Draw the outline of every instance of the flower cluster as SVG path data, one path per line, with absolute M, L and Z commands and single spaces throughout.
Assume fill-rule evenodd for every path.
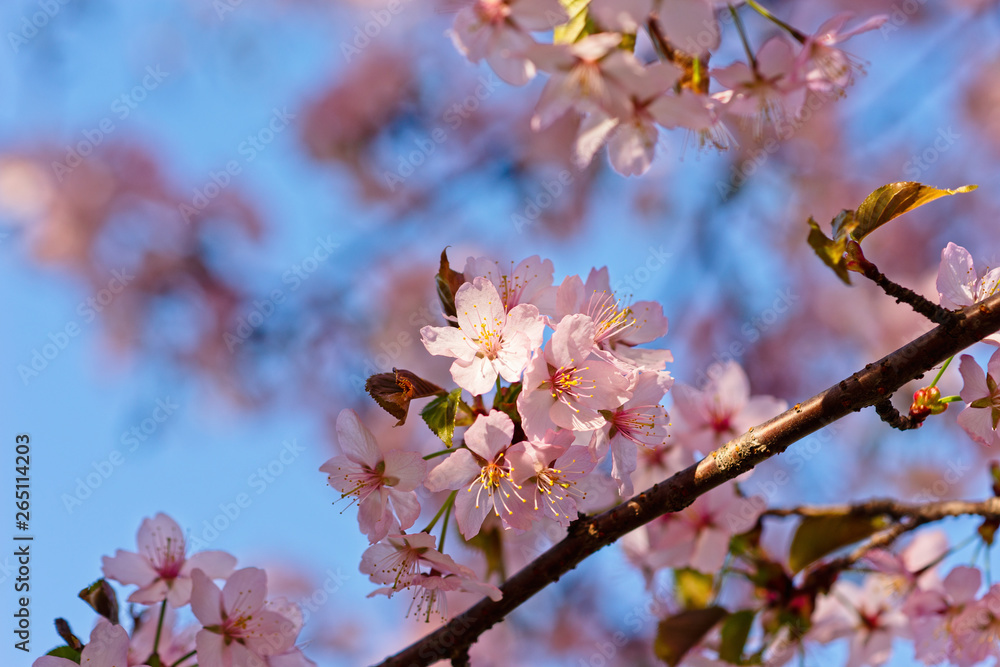
M 947 552 L 947 540 L 942 532 L 920 533 L 898 556 L 878 549 L 871 551 L 865 560 L 876 570 L 859 585 L 850 581 L 838 581 L 830 592 L 817 601 L 810 638 L 823 642 L 842 637 L 850 637 L 849 665 L 881 665 L 889 659 L 894 638 L 909 638 L 914 641 L 916 658 L 928 666 L 945 662 L 963 667 L 979 664 L 987 658 L 1000 658 L 1000 585 L 994 585 L 979 596 L 982 585 L 982 572 L 974 567 L 960 566 L 953 568 L 942 580 L 935 565 Z
M 260 568 L 235 569 L 236 557 L 221 551 L 205 551 L 188 556 L 183 532 L 174 520 L 162 513 L 140 524 L 137 552 L 118 550 L 115 556 L 102 559 L 105 578 L 140 587 L 129 595 L 128 602 L 159 606 L 158 612 L 153 606 L 136 616 L 136 625 L 131 637 L 118 623 L 118 610 L 113 591 L 101 580 L 92 606 L 103 615 L 91 634 L 89 643 L 76 653 L 77 661 L 51 654 L 35 660 L 32 667 L 67 667 L 80 663 L 95 667 L 111 667 L 128 665 L 198 665 L 202 667 L 228 667 L 232 665 L 258 665 L 262 667 L 316 667 L 294 644 L 304 623 L 300 608 L 283 598 L 267 599 L 267 574 Z M 177 632 L 173 627 L 174 610 L 189 605 L 198 624 Z M 72 642 L 59 656 L 73 653 Z M 226 580 L 221 590 L 217 580 Z
M 735 362 L 710 368 L 711 382 L 701 390 L 685 386 L 675 402 L 682 421 L 674 436 L 663 400 L 674 383 L 665 365 L 673 359 L 670 350 L 638 346 L 658 340 L 669 328 L 661 305 L 652 301 L 632 301 L 612 291 L 607 268 L 593 269 L 585 278 L 573 274 L 555 285 L 552 262 L 535 256 L 507 266 L 486 257 L 468 259 L 462 273 L 451 271 L 444 260 L 437 279 L 448 326 L 424 326 L 419 333 L 428 353 L 452 359 L 449 375 L 458 388 L 450 392 L 403 370 L 372 377 L 368 391 L 395 416 L 414 397 L 437 396 L 421 414 L 449 448 L 425 455 L 381 445 L 352 409 L 343 410 L 336 421 L 341 454 L 320 467 L 342 498 L 357 502 L 359 527 L 371 543 L 360 568 L 380 588 L 372 594 L 389 595 L 409 588 L 418 616 L 445 611 L 443 591 L 460 590 L 499 597 L 500 591 L 443 553 L 444 536 L 452 513 L 461 536 L 472 541 L 484 528 L 504 530 L 513 539 L 542 530 L 549 537 L 565 530 L 577 516 L 593 507 L 596 494 L 603 504 L 633 494 L 636 481 L 648 485 L 692 463 L 696 452 L 705 453 L 785 408 L 785 403 L 770 397 L 752 397 L 745 373 Z M 662 559 L 661 565 L 698 567 L 710 572 L 721 568 L 731 536 L 751 528 L 760 509 L 739 516 L 743 501 L 730 486 L 707 495 L 688 510 L 654 527 L 656 545 L 684 541 L 683 547 Z M 421 513 L 419 498 L 433 498 L 443 503 L 434 519 L 420 532 L 408 533 Z M 443 515 L 440 542 L 429 533 Z M 466 427 L 457 446 L 451 441 L 456 427 Z
M 749 60 L 714 69 L 707 66 L 722 37 L 716 3 L 709 0 L 595 0 L 585 3 L 550 0 L 474 0 L 457 14 L 451 34 L 455 46 L 474 63 L 485 59 L 498 76 L 512 85 L 524 85 L 541 70 L 549 74 L 532 120 L 533 129 L 542 130 L 571 109 L 583 117 L 576 141 L 577 159 L 582 166 L 590 162 L 597 150 L 607 142 L 612 166 L 623 175 L 639 175 L 648 170 L 655 153 L 659 128 L 684 128 L 698 134 L 701 145 L 710 144 L 722 149 L 734 142 L 724 120 L 728 116 L 751 122 L 758 136 L 765 121 L 779 125 L 800 112 L 808 95 L 841 96 L 861 64 L 837 46 L 856 34 L 881 27 L 889 17 L 879 15 L 845 31 L 850 14 L 840 14 L 826 21 L 811 35 L 794 28 L 755 3 L 749 5 L 783 31 L 753 51 L 738 11 L 731 4 L 725 17 L 734 20 Z M 537 43 L 532 33 L 554 30 L 553 43 Z M 644 51 L 658 58 L 649 64 L 639 56 Z M 636 42 L 647 34 L 651 43 Z

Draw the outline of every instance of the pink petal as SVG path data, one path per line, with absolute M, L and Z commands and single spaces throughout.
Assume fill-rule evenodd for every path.
M 210 550 L 194 554 L 188 558 L 181 570 L 181 574 L 188 575 L 196 568 L 200 568 L 210 579 L 227 579 L 235 569 L 236 558 L 227 552 L 219 550 Z
M 172 607 L 177 608 L 181 607 L 189 603 L 191 595 L 193 583 L 190 577 L 186 576 L 178 576 L 171 584 L 166 594 L 167 601 Z
M 450 455 L 442 462 L 429 472 L 424 482 L 424 487 L 433 492 L 458 489 L 466 486 L 480 474 L 481 467 L 475 460 L 469 450 L 460 448 Z
M 612 136 L 609 142 L 609 158 L 614 169 L 624 176 L 639 176 L 647 172 L 655 155 L 656 143 L 658 139 L 658 130 L 653 123 L 633 122 L 619 124 L 617 130 Z
M 660 21 L 666 37 L 672 44 L 688 53 L 699 54 L 718 48 L 720 37 L 719 28 L 713 7 L 704 0 L 673 0 L 668 3 L 662 3 L 660 7 Z
M 987 372 L 996 381 L 1000 382 L 1000 350 L 996 350 L 988 361 Z
M 420 505 L 416 493 L 412 491 L 406 492 L 393 489 L 389 489 L 388 493 L 394 511 L 399 520 L 401 530 L 409 529 L 419 517 L 420 513 Z
M 991 410 L 986 408 L 975 408 L 967 407 L 958 415 L 957 422 L 975 442 L 989 447 L 1000 440 L 992 425 Z
M 503 330 L 505 335 L 509 332 L 521 332 L 526 336 L 531 350 L 542 345 L 545 324 L 537 307 L 531 304 L 521 304 L 511 308 L 507 315 L 507 321 Z
M 986 374 L 973 357 L 969 355 L 961 355 L 960 372 L 963 378 L 964 383 L 960 395 L 962 399 L 965 403 L 972 403 L 979 399 L 989 396 L 990 394 L 986 379 Z M 980 409 L 982 412 L 989 413 L 988 409 Z
M 524 85 L 536 75 L 536 69 L 533 63 L 524 54 L 536 43 L 529 35 L 513 29 L 501 29 L 494 37 L 494 44 L 486 55 L 486 59 L 490 66 L 499 78 L 511 85 L 518 86 Z
M 596 331 L 593 321 L 589 316 L 581 314 L 575 314 L 564 317 L 556 327 L 546 349 L 546 357 L 553 366 L 559 368 L 565 368 L 574 367 L 584 362 L 589 356 L 594 347 L 594 342 Z
M 481 395 L 487 393 L 494 388 L 498 373 L 492 362 L 484 357 L 476 357 L 468 361 L 458 359 L 452 364 L 450 371 L 453 379 L 458 386 L 474 395 Z
M 958 605 L 965 604 L 974 600 L 982 581 L 981 572 L 976 568 L 964 566 L 957 566 L 945 578 L 943 585 L 946 592 L 952 599 L 953 603 Z
M 383 475 L 387 485 L 398 491 L 413 491 L 422 483 L 426 475 L 427 463 L 420 455 L 415 452 L 396 450 L 391 450 L 385 453 L 385 467 Z
M 218 625 L 222 623 L 222 593 L 216 584 L 200 570 L 194 570 L 191 575 L 192 582 L 191 603 L 192 612 L 203 626 Z
M 169 597 L 169 587 L 167 582 L 162 579 L 157 579 L 148 585 L 140 588 L 129 595 L 128 600 L 130 602 L 141 604 L 154 604 L 163 600 Z
M 478 347 L 470 341 L 463 331 L 454 327 L 440 327 L 426 326 L 420 329 L 421 340 L 430 355 L 452 357 L 468 361 L 475 357 Z
M 976 275 L 971 254 L 964 248 L 953 243 L 949 242 L 942 252 L 936 283 L 936 287 L 939 294 L 939 302 L 942 307 L 952 310 L 970 305 L 975 301 L 972 287 L 976 281 Z
M 690 559 L 690 566 L 702 572 L 713 573 L 721 569 L 725 561 L 725 557 L 728 552 L 730 537 L 728 533 L 716 528 L 707 528 L 701 531 L 696 541 L 696 545 Z
M 297 634 L 297 627 L 284 616 L 274 611 L 264 610 L 256 613 L 247 622 L 243 634 L 248 649 L 258 655 L 267 656 L 284 653 L 293 647 Z
M 355 411 L 350 409 L 343 409 L 337 417 L 336 428 L 339 446 L 345 455 L 351 460 L 373 468 L 382 460 L 382 453 L 374 436 L 364 425 Z
M 629 345 L 635 345 L 650 342 L 659 338 L 666 334 L 668 330 L 668 322 L 663 313 L 662 304 L 651 301 L 641 301 L 628 306 L 632 316 L 636 321 L 619 340 Z
M 489 415 L 480 415 L 465 433 L 465 444 L 471 450 L 488 461 L 494 460 L 496 456 L 510 445 L 514 431 L 514 425 L 509 416 L 502 412 L 493 409 Z
M 568 21 L 569 17 L 563 5 L 557 0 L 514 0 L 509 3 L 511 10 L 511 18 L 526 30 L 535 31 L 546 31 Z
M 383 487 L 376 492 L 370 494 L 358 504 L 358 521 L 361 532 L 366 534 L 370 542 L 375 543 L 386 537 L 392 527 L 391 516 L 387 511 L 388 491 Z
M 230 667 L 224 660 L 224 642 L 223 637 L 219 634 L 203 629 L 198 632 L 196 636 L 197 659 L 199 667 Z
M 228 578 L 222 592 L 223 604 L 230 618 L 235 618 L 251 616 L 263 607 L 267 592 L 267 578 L 264 570 L 250 567 L 236 571 Z
M 117 550 L 114 557 L 102 556 L 102 570 L 105 577 L 127 585 L 133 584 L 143 586 L 150 585 L 158 576 L 148 560 L 136 553 Z
M 616 434 L 610 441 L 610 448 L 613 464 L 611 475 L 618 483 L 620 492 L 623 498 L 630 497 L 633 492 L 633 485 L 630 474 L 637 469 L 637 446 L 620 434 Z
M 590 114 L 580 125 L 575 144 L 575 164 L 581 169 L 589 165 L 597 151 L 602 147 L 614 129 L 619 124 L 619 119 L 610 117 L 602 113 L 595 112 Z
M 478 533 L 485 518 L 493 508 L 492 502 L 488 502 L 489 498 L 486 492 L 481 489 L 481 484 L 472 490 L 460 489 L 455 502 L 455 516 L 461 533 L 468 541 Z
M 90 641 L 82 651 L 81 665 L 95 665 L 95 667 L 109 667 L 126 666 L 129 643 L 129 637 L 125 629 L 102 618 L 91 632 Z

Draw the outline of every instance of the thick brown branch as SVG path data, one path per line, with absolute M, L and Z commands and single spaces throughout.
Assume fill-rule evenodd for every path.
M 702 494 L 751 469 L 761 462 L 784 451 L 793 443 L 848 414 L 872 405 L 889 396 L 903 385 L 1000 328 L 1000 293 L 959 313 L 949 326 L 940 326 L 819 394 L 727 443 L 696 464 L 600 515 L 574 522 L 570 527 L 568 536 L 513 576 L 501 588 L 504 597 L 496 602 L 485 599 L 417 642 L 381 663 L 381 667 L 413 667 L 427 665 L 459 655 L 483 633 L 532 596 L 573 568 L 588 556 L 633 530 L 664 514 L 681 510 Z

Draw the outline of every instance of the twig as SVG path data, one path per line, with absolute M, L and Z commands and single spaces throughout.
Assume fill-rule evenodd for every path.
M 875 408 L 877 413 L 882 420 L 894 428 L 901 430 L 908 430 L 920 428 L 929 412 L 919 416 L 904 416 L 894 407 L 889 399 L 883 399 L 875 404 Z

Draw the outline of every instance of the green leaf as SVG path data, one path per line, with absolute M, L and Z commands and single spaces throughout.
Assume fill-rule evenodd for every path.
M 711 599 L 713 587 L 714 577 L 710 574 L 705 574 L 689 568 L 674 570 L 674 578 L 677 598 L 683 607 L 689 609 L 706 607 Z
M 588 24 L 589 18 L 588 7 L 591 0 L 560 0 L 560 4 L 565 8 L 570 18 L 568 22 L 562 25 L 555 27 L 553 35 L 553 44 L 572 44 L 593 32 L 592 28 L 588 33 Z
M 461 388 L 457 388 L 446 395 L 439 396 L 430 402 L 421 412 L 421 416 L 431 429 L 448 447 L 452 446 L 457 410 L 461 394 Z
M 751 610 L 742 610 L 731 614 L 727 617 L 721 629 L 721 639 L 719 651 L 719 659 L 729 663 L 738 664 L 742 662 L 743 650 L 753 623 L 755 612 Z
M 886 185 L 876 190 L 867 197 L 857 209 L 858 224 L 850 233 L 855 240 L 860 241 L 877 228 L 900 215 L 944 196 L 970 192 L 976 189 L 977 185 L 966 185 L 956 189 L 941 189 L 915 182 L 899 182 Z
M 81 651 L 76 650 L 69 646 L 60 646 L 48 652 L 47 655 L 63 658 L 67 659 L 79 664 L 81 660 Z
M 663 620 L 659 623 L 653 648 L 656 656 L 671 667 L 678 665 L 686 653 L 700 641 L 717 623 L 729 614 L 723 607 L 715 607 L 687 610 Z
M 789 556 L 789 566 L 794 574 L 818 559 L 838 549 L 854 543 L 872 535 L 886 526 L 886 521 L 881 517 L 823 516 L 804 518 L 798 527 L 792 541 Z
M 847 237 L 842 237 L 835 241 L 828 238 L 822 231 L 814 219 L 810 217 L 808 221 L 810 230 L 807 241 L 824 263 L 832 269 L 846 284 L 851 285 L 846 265 L 844 254 L 846 249 Z

